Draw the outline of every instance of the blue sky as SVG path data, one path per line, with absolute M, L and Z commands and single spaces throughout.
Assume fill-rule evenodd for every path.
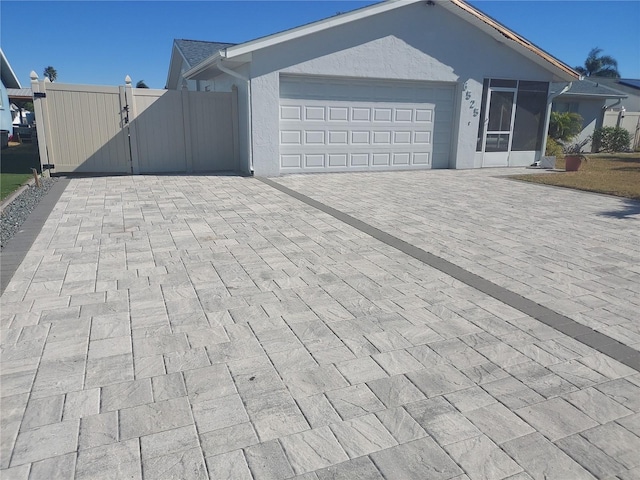
M 164 88 L 173 38 L 234 42 L 245 41 L 374 3 L 370 1 L 180 1 L 1 1 L 0 3 L 1 46 L 24 87 L 29 85 L 29 72 L 34 69 L 41 77 L 44 68 L 50 64 L 57 69 L 59 82 L 115 85 L 123 83 L 125 75 L 129 74 L 135 82 L 143 79 L 152 88 Z M 597 46 L 617 59 L 622 77 L 640 79 L 640 1 L 584 1 L 470 0 L 473 5 L 571 66 L 582 65 L 589 50 Z

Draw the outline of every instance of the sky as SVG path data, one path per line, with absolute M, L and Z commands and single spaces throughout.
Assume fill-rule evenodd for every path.
M 108 85 L 122 85 L 126 75 L 130 75 L 134 83 L 142 79 L 150 88 L 165 88 L 173 38 L 239 43 L 375 3 L 371 1 L 268 1 L 115 1 L 15 1 L 1 0 L 0 5 L 0 44 L 23 87 L 29 87 L 29 74 L 33 70 L 42 78 L 43 69 L 51 64 L 58 72 L 58 82 Z M 617 60 L 622 78 L 640 78 L 640 0 L 599 1 L 513 0 L 468 0 L 476 7 L 572 67 L 583 64 L 590 49 L 597 46 Z

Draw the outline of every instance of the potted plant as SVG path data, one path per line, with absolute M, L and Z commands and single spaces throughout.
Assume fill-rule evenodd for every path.
M 583 160 L 586 162 L 586 156 L 582 153 L 582 149 L 591 139 L 591 137 L 588 137 L 577 143 L 566 145 L 563 149 L 564 153 L 565 163 L 565 171 L 578 171 L 580 167 Z

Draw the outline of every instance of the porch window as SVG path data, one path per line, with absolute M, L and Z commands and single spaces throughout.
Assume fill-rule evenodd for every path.
M 513 134 L 512 151 L 537 151 L 541 149 L 545 116 L 547 104 L 546 102 L 547 96 L 548 83 L 542 82 L 519 81 L 515 120 Z
M 483 148 L 483 138 L 485 134 L 485 127 L 489 127 L 489 131 L 495 130 L 486 125 L 487 101 L 489 88 L 513 88 L 517 89 L 515 97 L 515 117 L 513 127 L 510 151 L 536 151 L 541 149 L 547 104 L 548 83 L 544 82 L 491 79 L 485 79 L 483 83 L 482 102 L 478 130 L 476 151 L 481 152 Z M 491 133 L 486 135 L 485 152 L 508 151 L 509 135 Z M 503 96 L 507 93 L 493 91 L 492 103 L 496 103 L 495 108 L 504 108 L 505 115 L 493 115 L 494 122 L 501 122 L 509 116 L 505 114 L 510 112 L 507 101 L 501 102 L 497 101 L 496 94 Z M 503 125 L 499 125 L 501 130 Z

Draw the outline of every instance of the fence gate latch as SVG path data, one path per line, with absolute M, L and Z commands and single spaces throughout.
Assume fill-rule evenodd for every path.
M 46 92 L 33 92 L 33 97 L 36 98 L 46 98 Z

